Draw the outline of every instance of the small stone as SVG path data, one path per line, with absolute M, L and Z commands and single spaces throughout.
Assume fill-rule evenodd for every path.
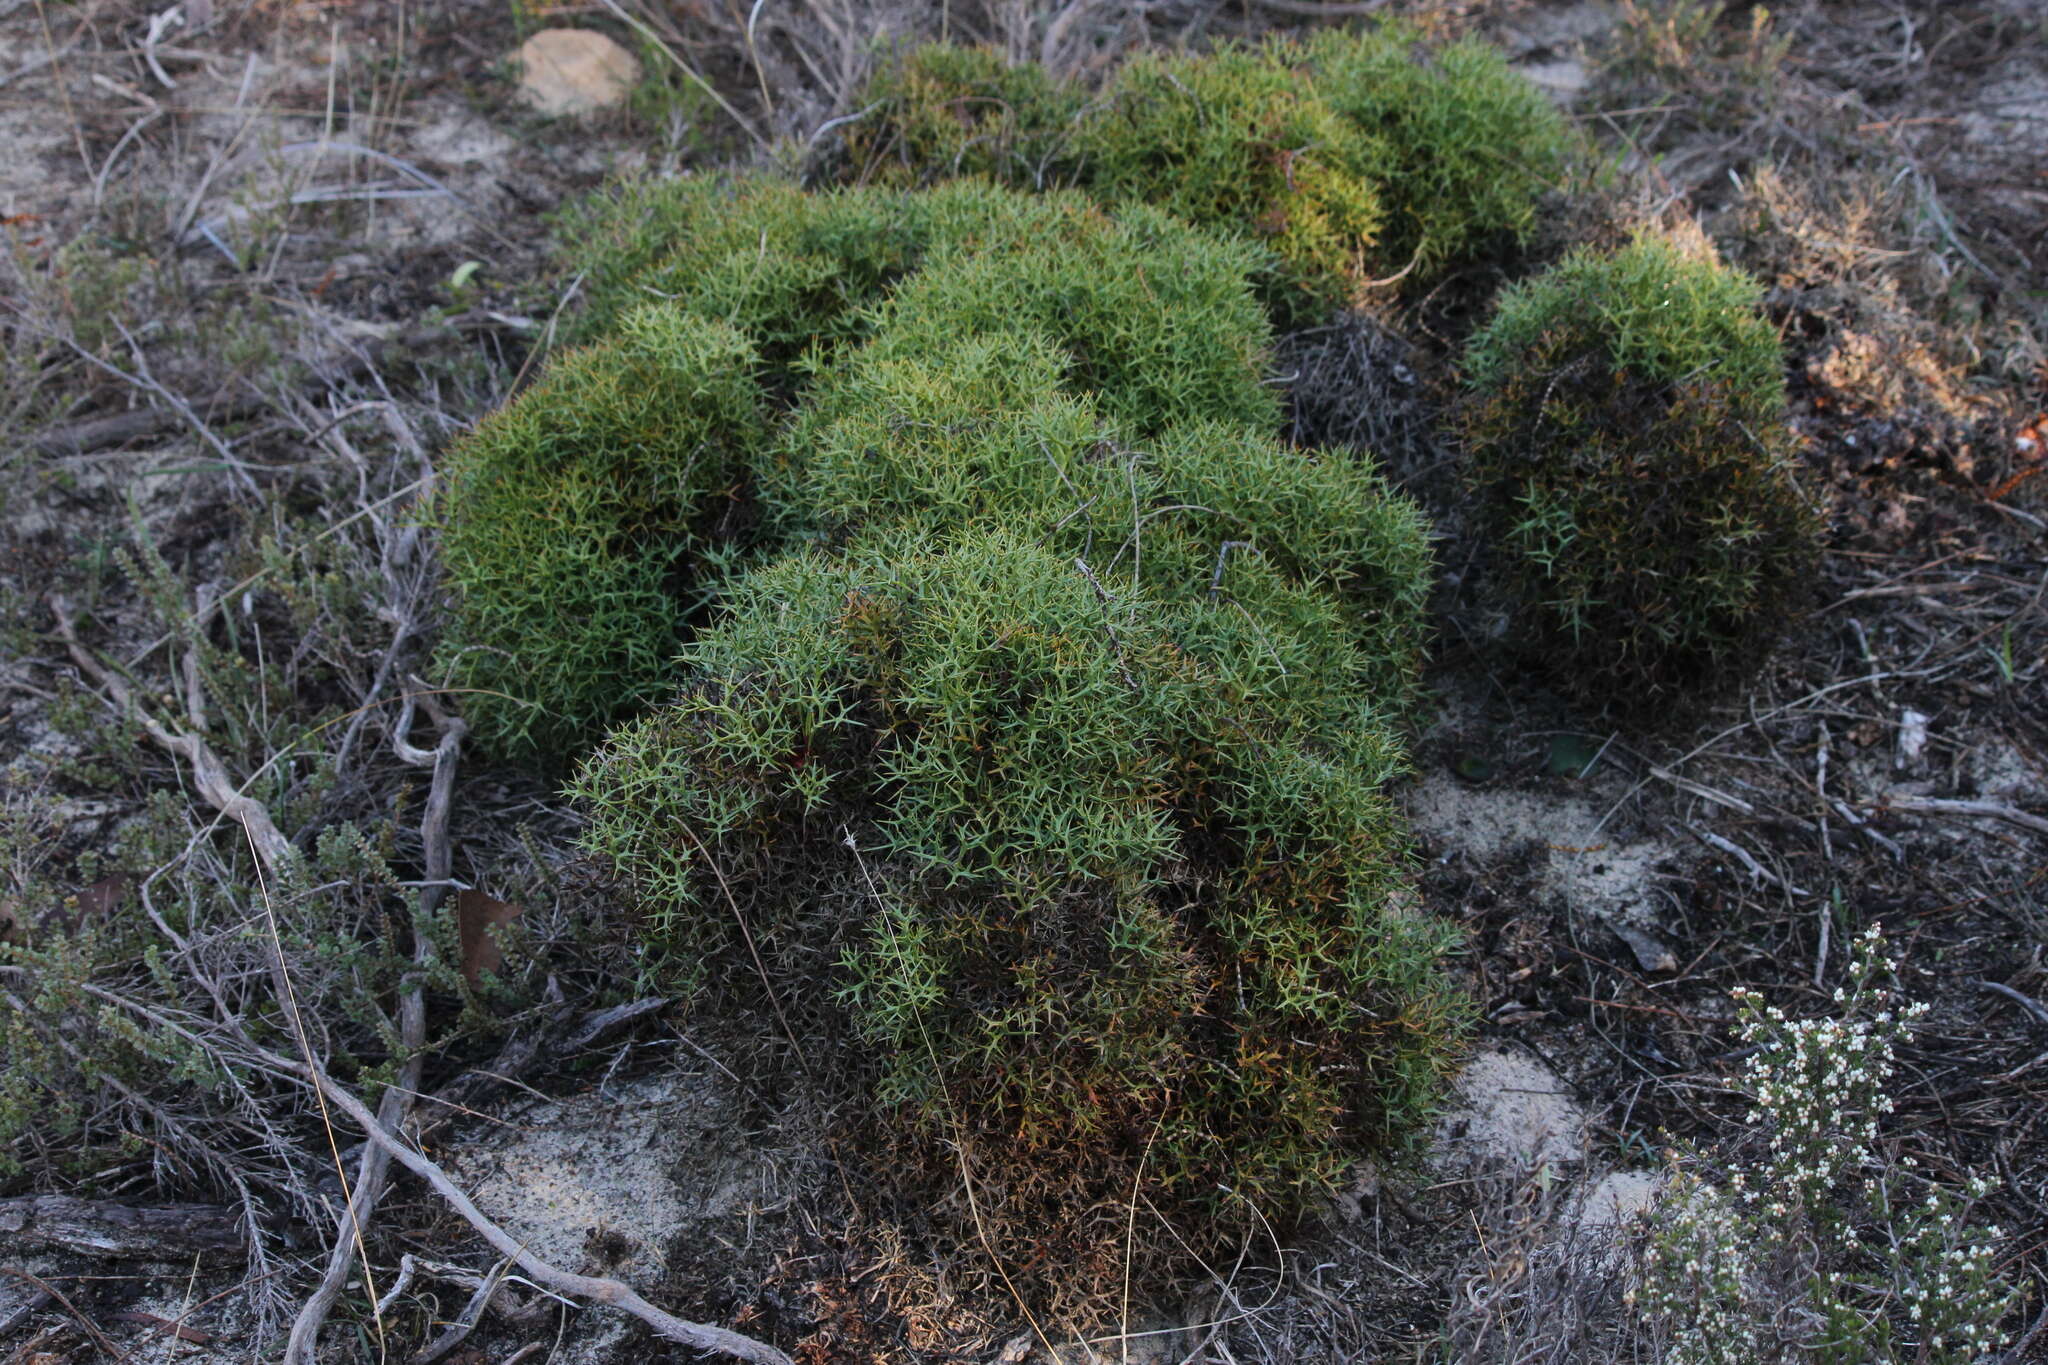
M 1918 765 L 1928 742 L 1931 716 L 1908 707 L 1901 714 L 1897 739 L 1897 749 L 1894 765 L 1898 770 Z
M 549 29 L 534 33 L 512 57 L 521 72 L 519 98 L 542 115 L 563 116 L 589 113 L 624 102 L 641 77 L 638 60 L 613 40 L 598 32 L 578 29 Z
M 1608 920 L 1608 926 L 1631 951 L 1643 971 L 1655 974 L 1669 973 L 1678 970 L 1679 963 L 1673 950 L 1652 934 L 1638 927 L 1619 920 Z

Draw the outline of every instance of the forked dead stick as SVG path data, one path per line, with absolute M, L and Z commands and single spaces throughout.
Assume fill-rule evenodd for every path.
M 190 764 L 195 786 L 210 805 L 245 828 L 251 845 L 267 871 L 274 875 L 285 871 L 293 849 L 288 839 L 277 829 L 264 805 L 241 792 L 223 763 L 199 735 L 167 727 L 139 704 L 127 684 L 96 659 L 78 640 L 71 606 L 65 598 L 54 596 L 49 600 L 60 634 L 75 664 L 121 709 L 132 716 L 156 744 Z

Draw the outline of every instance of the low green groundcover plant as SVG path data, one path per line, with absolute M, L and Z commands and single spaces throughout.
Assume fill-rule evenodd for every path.
M 1275 253 L 1287 280 L 1322 298 L 1345 300 L 1368 277 L 1384 215 L 1376 182 L 1380 157 L 1370 130 L 1337 115 L 1318 88 L 1289 67 L 1285 49 L 1225 48 L 1205 57 L 1143 55 L 1121 65 L 1074 139 L 1083 183 L 1105 200 L 1150 202 L 1194 224 L 1249 233 Z
M 1004 531 L 970 531 L 933 547 L 924 532 L 871 536 L 837 555 L 805 551 L 738 581 L 723 621 L 685 650 L 678 700 L 616 733 L 576 783 L 593 819 L 589 846 L 632 878 L 658 942 L 684 961 L 736 961 L 734 906 L 784 983 L 832 981 L 858 1035 L 879 1057 L 874 1107 L 886 1181 L 926 1204 L 979 1263 L 990 1253 L 1035 1306 L 1079 1322 L 1112 1312 L 1127 1260 L 1139 1283 L 1235 1249 L 1265 1218 L 1282 1225 L 1306 1206 L 1362 1141 L 1396 1135 L 1423 1110 L 1455 1034 L 1458 1007 L 1434 968 L 1449 935 L 1408 903 L 1399 823 L 1381 788 L 1403 761 L 1387 715 L 1344 681 L 1333 619 L 1245 612 L 1236 590 L 1257 566 L 1225 564 L 1224 591 L 1171 603 L 1107 586 L 1065 555 Z M 1271 652 L 1321 676 L 1306 686 L 1273 687 L 1259 661 Z
M 1079 90 L 1055 79 L 1036 63 L 1011 64 L 993 49 L 929 43 L 878 67 L 862 93 L 863 114 L 847 123 L 844 141 L 847 174 L 857 180 L 923 186 L 954 178 L 980 176 L 1020 187 L 1045 190 L 1063 185 L 1071 173 L 1071 134 L 1085 101 Z
M 859 102 L 863 113 L 849 124 L 839 174 L 858 183 L 880 176 L 919 184 L 969 172 L 1028 189 L 1075 185 L 1108 202 L 1140 201 L 1266 246 L 1283 287 L 1267 298 L 1289 315 L 1306 302 L 1354 302 L 1378 276 L 1428 281 L 1499 240 L 1527 238 L 1542 194 L 1562 179 L 1572 142 L 1566 122 L 1538 89 L 1510 69 L 1498 51 L 1477 41 L 1432 44 L 1413 25 L 1391 21 L 1254 46 L 1222 44 L 1208 54 L 1142 55 L 1124 63 L 1094 95 L 1052 81 L 1035 65 L 1008 66 L 992 51 L 930 45 L 878 69 Z
M 807 430 L 817 416 L 799 404 L 816 376 L 837 376 L 835 359 L 858 351 L 868 369 L 892 359 L 928 363 L 965 339 L 1032 333 L 1056 348 L 1061 377 L 1135 440 L 1199 419 L 1260 431 L 1278 428 L 1279 400 L 1267 382 L 1271 326 L 1251 292 L 1252 248 L 1212 239 L 1143 205 L 1113 216 L 1078 195 L 1029 196 L 968 180 L 921 192 L 878 189 L 807 195 L 769 180 L 708 178 L 619 193 L 586 219 L 581 257 L 601 339 L 566 354 L 534 386 L 456 447 L 437 503 L 455 612 L 444 652 L 455 684 L 478 690 L 470 715 L 479 737 L 507 755 L 562 758 L 669 687 L 668 661 L 724 572 L 789 530 L 811 524 L 811 490 L 787 472 L 805 456 L 805 440 L 777 444 L 778 470 L 760 480 L 776 419 Z
M 836 369 L 783 439 L 781 504 L 810 510 L 804 535 L 841 544 L 872 527 L 908 527 L 929 538 L 966 529 L 1006 530 L 1090 564 L 1105 587 L 1177 602 L 1221 596 L 1227 560 L 1232 598 L 1258 613 L 1329 624 L 1288 638 L 1326 640 L 1337 662 L 1291 671 L 1281 665 L 1278 645 L 1239 661 L 1267 671 L 1274 686 L 1304 686 L 1330 676 L 1396 710 L 1410 697 L 1417 671 L 1428 566 L 1424 528 L 1414 504 L 1392 493 L 1372 463 L 1352 452 L 1291 450 L 1259 428 L 1212 418 L 1180 421 L 1155 439 L 1140 439 L 1111 420 L 1091 392 L 1074 386 L 1066 354 L 1035 330 L 989 334 L 907 354 L 886 335 Z
M 752 350 L 739 332 L 664 303 L 628 312 L 610 339 L 561 359 L 527 394 L 487 418 L 445 461 L 438 501 L 443 565 L 456 599 L 441 655 L 451 685 L 474 690 L 465 700 L 472 725 L 501 751 L 546 760 L 595 740 L 604 725 L 663 694 L 685 622 L 743 546 L 735 521 L 755 452 L 767 435 Z
M 1797 607 L 1818 549 L 1818 522 L 1793 479 L 1778 342 L 1748 278 L 1647 234 L 1616 252 L 1580 251 L 1540 277 L 1502 293 L 1493 321 L 1474 338 L 1466 354 L 1471 479 L 1482 496 L 1505 581 L 1517 598 L 1519 633 L 1568 690 L 1588 701 L 1644 713 L 1711 696 L 1716 686 L 1754 671 Z
M 1409 24 L 1389 22 L 1346 31 L 1328 30 L 1311 39 L 1297 64 L 1334 116 L 1372 139 L 1377 154 L 1373 174 L 1385 215 L 1374 260 L 1387 272 L 1429 281 L 1502 239 L 1525 240 L 1535 228 L 1537 204 L 1563 179 L 1572 143 L 1568 124 L 1540 89 L 1509 67 L 1498 49 L 1472 38 L 1434 46 Z
M 589 813 L 588 847 L 630 888 L 651 970 L 692 988 L 765 980 L 805 1026 L 846 1038 L 872 1082 L 857 1133 L 880 1179 L 935 1229 L 1065 1320 L 1099 1321 L 1127 1260 L 1142 1282 L 1234 1250 L 1255 1227 L 1296 1217 L 1365 1144 L 1396 1139 L 1422 1110 L 1459 1035 L 1461 1008 L 1436 968 L 1450 934 L 1412 906 L 1400 822 L 1383 789 L 1405 762 L 1397 728 L 1415 689 L 1430 561 L 1422 519 L 1362 454 L 1286 447 L 1269 369 L 1270 322 L 1253 291 L 1268 254 L 1138 202 L 1107 207 L 1075 193 L 1026 194 L 977 180 L 803 194 L 769 181 L 710 179 L 620 193 L 579 220 L 594 337 L 457 450 L 440 504 L 458 599 L 447 659 L 484 698 L 471 711 L 480 734 L 518 752 L 584 761 L 572 788 Z M 623 720 L 592 754 L 591 729 Z

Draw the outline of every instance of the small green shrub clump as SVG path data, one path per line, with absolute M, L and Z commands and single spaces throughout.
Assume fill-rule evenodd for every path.
M 860 311 L 916 266 L 928 241 L 901 195 L 857 190 L 814 196 L 773 177 L 715 175 L 653 181 L 628 181 L 584 202 L 566 214 L 559 232 L 569 263 L 581 279 L 586 304 L 570 335 L 586 341 L 608 335 L 625 312 L 647 302 L 665 302 L 738 328 L 780 375 L 810 351 L 826 351 L 861 331 Z
M 1778 340 L 1757 310 L 1758 292 L 1748 279 L 1652 235 L 1614 253 L 1579 252 L 1545 274 L 1502 294 L 1494 320 L 1473 339 L 1466 356 L 1472 479 L 1484 498 L 1506 578 L 1520 599 L 1522 632 L 1569 690 L 1586 699 L 1641 710 L 1696 699 L 1756 666 L 1795 608 L 1817 551 L 1818 523 L 1792 478 Z
M 1524 240 L 1532 231 L 1540 198 L 1562 178 L 1571 142 L 1568 124 L 1542 91 L 1511 69 L 1498 49 L 1473 39 L 1433 47 L 1409 24 L 1389 22 L 1351 30 L 1323 32 L 1309 43 L 1302 62 L 1319 97 L 1338 120 L 1374 141 L 1373 173 L 1385 215 L 1375 259 L 1385 274 L 1407 270 L 1413 279 L 1429 280 L 1501 238 Z
M 843 174 L 858 181 L 882 174 L 913 184 L 971 172 L 1031 190 L 1073 184 L 1109 203 L 1140 202 L 1264 246 L 1275 258 L 1266 298 L 1285 315 L 1307 304 L 1355 302 L 1374 277 L 1431 278 L 1500 239 L 1527 237 L 1542 193 L 1561 178 L 1571 141 L 1564 118 L 1492 48 L 1470 40 L 1434 47 L 1411 25 L 1390 22 L 1254 47 L 1224 45 L 1205 55 L 1139 55 L 1123 65 L 1089 101 L 1030 66 L 1008 67 L 992 52 L 928 46 L 878 70 L 862 97 L 863 115 L 850 126 Z
M 685 622 L 741 550 L 749 470 L 767 433 L 752 350 L 736 330 L 663 304 L 626 313 L 612 338 L 562 358 L 526 393 L 485 420 L 446 460 L 436 502 L 443 566 L 456 603 L 441 655 L 450 684 L 475 690 L 464 702 L 473 727 L 503 753 L 548 759 L 593 740 L 606 724 L 663 692 Z
M 783 534 L 812 527 L 815 492 L 801 482 L 812 430 L 828 419 L 847 373 L 897 361 L 928 366 L 966 339 L 1035 337 L 1056 348 L 1059 376 L 1134 440 L 1198 419 L 1272 431 L 1279 424 L 1279 396 L 1265 380 L 1272 329 L 1249 284 L 1257 253 L 1242 244 L 1216 240 L 1142 205 L 1114 216 L 1078 194 L 1025 195 L 971 179 L 924 191 L 848 190 L 810 196 L 768 180 L 702 180 L 615 195 L 583 221 L 597 342 L 560 360 L 535 389 L 486 422 L 452 457 L 440 501 L 446 569 L 458 599 L 445 653 L 457 684 L 480 690 L 468 718 L 501 752 L 531 757 L 567 754 L 665 691 L 673 652 L 728 565 Z M 800 406 L 768 456 L 774 410 L 806 399 L 824 375 L 817 401 Z
M 1226 48 L 1204 57 L 1141 55 L 1123 65 L 1078 131 L 1077 147 L 1088 189 L 1105 199 L 1152 203 L 1193 224 L 1250 234 L 1275 252 L 1288 279 L 1316 296 L 1344 302 L 1365 279 L 1384 217 L 1376 182 L 1380 161 L 1370 128 L 1338 116 L 1315 85 L 1289 66 L 1289 50 Z
M 928 43 L 878 68 L 863 92 L 861 115 L 849 122 L 844 138 L 847 172 L 856 183 L 879 182 L 921 186 L 952 178 L 978 176 L 1020 187 L 1046 189 L 1061 185 L 1070 170 L 1069 140 L 1084 102 L 1079 92 L 1032 63 L 1012 65 L 992 49 Z
M 1415 690 L 1430 562 L 1422 520 L 1363 455 L 1285 447 L 1269 367 L 1271 323 L 1252 285 L 1271 257 L 1251 241 L 1212 235 L 1154 206 L 960 180 L 922 190 L 862 186 L 809 196 L 765 181 L 719 180 L 620 195 L 582 220 L 597 339 L 458 451 L 444 496 L 451 577 L 463 593 L 448 655 L 466 682 L 546 702 L 540 709 L 472 707 L 472 723 L 555 757 L 636 710 L 584 764 L 573 788 L 592 816 L 587 845 L 632 889 L 654 970 L 708 987 L 739 963 L 876 1056 L 865 1134 L 883 1178 L 1060 1316 L 1098 1320 L 1126 1259 L 1163 1274 L 1299 1212 L 1363 1143 L 1396 1135 L 1420 1112 L 1458 1035 L 1459 1009 L 1436 968 L 1448 931 L 1410 905 L 1399 820 L 1382 789 L 1404 762 L 1395 726 Z
M 620 191 L 584 214 L 574 255 L 592 296 L 581 336 L 603 336 L 625 309 L 653 299 L 735 327 L 759 352 L 770 392 L 791 400 L 841 352 L 884 329 L 902 351 L 947 344 L 958 335 L 1036 324 L 1066 346 L 1084 382 L 1152 430 L 1179 414 L 1207 414 L 1263 424 L 1278 423 L 1278 399 L 1263 383 L 1271 331 L 1246 282 L 1260 258 L 1248 247 L 1213 239 L 1140 206 L 1114 216 L 1076 194 L 1025 195 L 979 180 L 961 180 L 920 192 L 856 188 L 810 195 L 768 178 L 675 181 L 670 188 Z
M 1898 1004 L 1881 938 L 1875 928 L 1854 942 L 1850 984 L 1834 993 L 1842 1018 L 1795 1019 L 1738 989 L 1739 1041 L 1750 1056 L 1736 1087 L 1751 1100 L 1747 1142 L 1735 1160 L 1718 1166 L 1695 1154 L 1678 1161 L 1669 1186 L 1647 1219 L 1643 1275 L 1628 1297 L 1632 1311 L 1672 1365 L 1743 1365 L 1760 1360 L 1957 1365 L 1994 1359 L 2010 1338 L 2002 1327 L 2020 1299 L 2000 1268 L 2001 1229 L 1974 1222 L 1971 1207 L 1993 1190 L 1990 1181 L 1972 1177 L 1961 1190 L 1925 1185 L 1912 1159 L 1879 1140 L 1879 1118 L 1893 1107 L 1888 1093 L 1897 1047 L 1928 1007 Z
M 1181 603 L 1219 594 L 1224 560 L 1240 558 L 1229 582 L 1238 599 L 1250 593 L 1257 611 L 1323 619 L 1334 608 L 1341 618 L 1324 633 L 1339 650 L 1345 682 L 1396 710 L 1409 696 L 1418 665 L 1429 561 L 1423 525 L 1413 504 L 1391 492 L 1376 469 L 1354 453 L 1292 450 L 1255 428 L 1216 419 L 1182 421 L 1152 441 L 1128 438 L 1087 391 L 1069 387 L 1067 356 L 1038 333 L 976 337 L 911 359 L 880 343 L 848 359 L 791 428 L 789 471 L 801 484 L 779 494 L 787 505 L 815 509 L 809 531 L 841 544 L 873 527 L 910 528 L 929 540 L 970 529 L 1005 530 L 1091 564 L 1108 587 Z M 1297 674 L 1302 681 L 1324 675 L 1320 663 Z
M 971 531 L 931 550 L 924 531 L 866 537 L 838 557 L 804 553 L 741 579 L 722 623 L 687 648 L 681 698 L 613 736 L 576 784 L 593 817 L 589 846 L 633 878 L 666 946 L 692 961 L 730 949 L 726 893 L 744 903 L 753 935 L 795 980 L 813 981 L 836 953 L 838 993 L 880 1064 L 875 1101 L 893 1180 L 929 1202 L 964 1245 L 991 1251 L 1040 1308 L 1083 1321 L 1110 1310 L 1128 1251 L 1141 1282 L 1300 1212 L 1362 1139 L 1396 1133 L 1423 1108 L 1455 1035 L 1456 1006 L 1433 967 L 1448 938 L 1403 902 L 1402 836 L 1381 786 L 1402 762 L 1386 716 L 1345 683 L 1335 621 L 1249 612 L 1235 592 L 1257 567 L 1225 564 L 1223 592 L 1170 603 L 1124 590 L 1019 534 Z M 1309 687 L 1273 687 L 1257 659 L 1270 652 L 1323 675 Z M 1139 1239 L 1126 1249 L 1126 1218 L 1136 1198 Z
M 1208 418 L 1272 431 L 1279 423 L 1280 397 L 1265 379 L 1271 344 L 1271 326 L 1250 290 L 1257 255 L 1233 242 L 1217 240 L 1144 205 L 1131 206 L 1111 217 L 1077 196 L 1063 194 L 1036 201 L 1039 232 L 997 249 L 951 250 L 903 282 L 871 317 L 874 349 L 883 356 L 935 356 L 965 337 L 1037 331 L 1063 349 L 1069 383 L 1092 394 L 1104 412 L 1135 435 L 1152 435 L 1179 421 Z

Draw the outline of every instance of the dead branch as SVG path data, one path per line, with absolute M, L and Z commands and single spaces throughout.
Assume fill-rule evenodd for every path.
M 334 1106 L 365 1132 L 368 1139 L 425 1182 L 494 1249 L 517 1265 L 539 1285 L 553 1292 L 614 1307 L 639 1319 L 663 1337 L 699 1350 L 716 1352 L 759 1365 L 795 1365 L 788 1356 L 772 1346 L 727 1329 L 684 1321 L 652 1305 L 621 1281 L 566 1272 L 542 1260 L 482 1212 L 438 1164 L 386 1131 L 363 1101 L 312 1061 L 300 1062 L 257 1048 L 267 1063 L 310 1079 Z
M 145 1207 L 63 1196 L 47 1195 L 0 1199 L 0 1246 L 16 1250 L 58 1248 L 87 1255 L 171 1261 L 241 1259 L 247 1252 L 240 1213 L 229 1207 L 209 1204 L 180 1204 Z
M 448 827 L 461 742 L 468 731 L 465 721 L 439 707 L 431 690 L 415 676 L 393 736 L 394 749 L 405 763 L 432 768 L 430 792 L 420 826 L 426 859 L 420 911 L 422 927 L 445 894 L 453 866 Z M 358 1166 L 354 1188 L 338 1218 L 334 1243 L 321 1281 L 295 1318 L 284 1357 L 288 1365 L 313 1365 L 320 1330 L 343 1288 L 357 1253 L 363 1250 L 363 1231 L 386 1187 L 390 1153 L 374 1142 L 366 1146 Z M 376 1119 L 382 1133 L 396 1133 L 404 1127 L 419 1089 L 425 1057 L 426 1014 L 422 985 L 434 949 L 424 932 L 416 930 L 414 957 L 420 971 L 407 986 L 400 1004 L 400 1037 L 407 1055 L 396 1083 L 385 1091 Z M 433 751 L 416 750 L 406 741 L 417 699 L 425 706 L 440 735 Z
M 1766 881 L 1778 886 L 1791 896 L 1808 897 L 1814 893 L 1795 885 L 1764 866 L 1744 848 L 1730 840 L 1687 823 L 1680 826 L 1702 842 L 1734 858 L 1743 865 L 1755 880 Z
M 74 662 L 115 705 L 135 719 L 158 746 L 188 762 L 193 772 L 194 782 L 203 797 L 215 809 L 243 826 L 257 855 L 267 871 L 276 876 L 289 868 L 295 853 L 289 840 L 276 828 L 265 806 L 241 792 L 223 763 L 200 736 L 172 729 L 155 718 L 138 703 L 129 687 L 86 650 L 77 638 L 73 613 L 68 601 L 59 595 L 49 599 L 60 634 Z
M 101 1352 L 117 1361 L 124 1357 L 92 1319 L 82 1312 L 69 1298 L 47 1281 L 37 1275 L 15 1266 L 0 1266 L 0 1275 L 6 1275 L 22 1280 L 56 1301 L 73 1319 L 84 1333 L 90 1337 Z
M 1385 8 L 1386 0 L 1353 0 L 1349 2 L 1316 3 L 1312 0 L 1254 0 L 1259 7 L 1287 15 L 1310 18 L 1354 17 L 1374 14 Z
M 471 1335 L 501 1284 L 501 1277 L 507 1263 L 502 1260 L 489 1274 L 481 1279 L 468 1302 L 446 1329 L 431 1343 L 415 1354 L 410 1365 L 431 1365 L 451 1352 Z
M 1910 813 L 1996 819 L 2042 834 L 2048 834 L 2048 819 L 1999 802 L 1979 800 L 1890 796 L 1863 804 L 1868 808 Z
M 439 1092 L 426 1098 L 416 1129 L 416 1138 L 423 1143 L 435 1137 L 450 1123 L 513 1084 L 542 1059 L 574 1055 L 592 1047 L 629 1026 L 666 1008 L 672 1002 L 666 997 L 650 997 L 578 1016 L 564 1013 L 548 1026 L 514 1033 L 486 1067 L 466 1071 Z
M 258 415 L 274 407 L 272 400 L 245 388 L 229 387 L 200 398 L 186 398 L 160 386 L 144 390 L 162 404 L 47 428 L 30 438 L 29 446 L 39 454 L 55 457 L 74 456 L 168 433 L 187 425 L 224 424 Z M 416 349 L 447 337 L 465 325 L 474 326 L 489 315 L 465 314 L 440 325 L 413 327 L 387 339 L 374 340 L 359 351 L 349 354 L 323 382 L 332 384 L 361 377 L 376 367 L 387 352 Z
M 1997 993 L 2006 997 L 2016 1004 L 2039 1024 L 2048 1028 L 2048 1007 L 2009 986 L 1987 980 L 1979 980 L 1975 983 L 1981 989 Z

